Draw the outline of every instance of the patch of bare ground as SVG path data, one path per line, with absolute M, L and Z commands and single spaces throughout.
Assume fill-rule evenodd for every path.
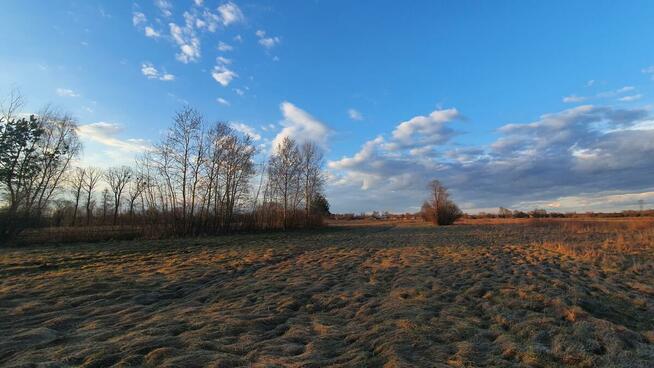
M 654 262 L 652 227 L 617 228 L 606 225 L 493 224 L 440 227 L 405 224 L 398 226 L 385 223 L 381 226 L 342 227 L 313 232 L 249 235 L 200 239 L 37 247 L 0 250 L 0 365 L 6 367 L 41 366 L 114 367 L 484 367 L 651 367 L 654 360 Z

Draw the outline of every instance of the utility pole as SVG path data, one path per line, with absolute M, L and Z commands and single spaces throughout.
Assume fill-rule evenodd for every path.
M 644 201 L 643 199 L 639 199 L 638 202 L 641 215 L 642 214 L 644 209 Z

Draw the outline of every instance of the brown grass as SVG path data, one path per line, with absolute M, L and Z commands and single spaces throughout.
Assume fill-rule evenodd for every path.
M 249 235 L 183 240 L 124 242 L 60 246 L 41 246 L 0 250 L 0 366 L 41 366 L 252 367 L 482 367 L 650 367 L 654 358 L 654 234 L 650 223 L 625 221 L 552 221 L 476 224 L 435 227 L 417 223 L 373 222 L 312 232 Z

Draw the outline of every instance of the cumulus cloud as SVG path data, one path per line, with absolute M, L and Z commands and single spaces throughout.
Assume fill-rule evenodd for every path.
M 173 13 L 173 3 L 169 0 L 155 0 L 156 7 L 166 20 L 163 23 L 168 25 L 168 32 L 162 31 L 152 24 L 148 24 L 148 20 L 145 14 L 139 11 L 132 12 L 132 23 L 149 38 L 162 38 L 176 44 L 178 51 L 175 56 L 177 60 L 183 63 L 197 62 L 201 56 L 201 38 L 204 33 L 209 32 L 213 33 L 221 26 L 225 27 L 241 22 L 245 19 L 241 9 L 233 2 L 224 3 L 213 10 L 205 6 L 203 1 L 196 1 L 185 11 L 181 13 L 182 22 Z M 218 46 L 219 51 L 228 51 L 232 49 L 230 45 L 221 42 Z M 158 23 L 162 23 L 159 18 L 154 18 Z
M 246 124 L 238 122 L 233 122 L 229 124 L 231 128 L 239 132 L 250 136 L 253 140 L 258 141 L 262 139 L 261 135 L 257 133 L 256 129 Z
M 223 65 L 216 65 L 213 69 L 211 74 L 214 80 L 224 87 L 228 86 L 234 78 L 235 78 L 239 75 Z
M 276 36 L 272 37 L 268 37 L 266 36 L 266 32 L 262 30 L 258 30 L 255 34 L 259 39 L 258 43 L 264 47 L 264 48 L 269 49 L 273 48 L 281 42 L 280 38 Z
M 462 117 L 457 109 L 451 108 L 452 109 L 436 110 L 426 116 L 416 116 L 407 121 L 399 123 L 392 134 L 395 141 L 392 145 L 393 148 L 410 148 L 420 146 L 445 143 L 455 135 L 455 131 L 446 124 Z
M 144 13 L 140 12 L 134 12 L 132 18 L 132 22 L 134 26 L 139 26 L 147 22 L 147 19 Z
M 61 97 L 79 97 L 80 95 L 71 89 L 63 88 L 57 88 L 56 90 L 56 94 Z
M 162 14 L 163 16 L 168 17 L 172 16 L 172 4 L 170 1 L 166 0 L 155 0 L 155 4 Z
M 217 9 L 221 17 L 223 25 L 227 26 L 231 24 L 241 22 L 244 20 L 244 16 L 241 10 L 236 4 L 232 2 L 228 2 L 219 6 Z
M 220 104 L 226 106 L 230 106 L 230 102 L 225 99 L 221 97 L 218 97 L 216 101 Z
M 176 77 L 172 74 L 164 72 L 160 72 L 152 63 L 143 63 L 141 66 L 141 73 L 149 79 L 154 79 L 164 81 L 173 81 Z
M 569 197 L 583 198 L 609 192 L 617 195 L 650 191 L 654 185 L 644 174 L 654 171 L 654 124 L 646 109 L 618 109 L 609 107 L 585 105 L 542 116 L 531 123 L 507 124 L 498 129 L 499 137 L 495 142 L 479 147 L 462 147 L 446 140 L 438 145 L 424 141 L 405 151 L 393 150 L 393 143 L 398 137 L 391 135 L 391 142 L 382 137 L 366 142 L 356 154 L 329 162 L 330 176 L 328 192 L 334 199 L 335 210 L 350 211 L 358 208 L 371 210 L 370 204 L 382 199 L 394 211 L 414 210 L 413 206 L 419 206 L 425 195 L 425 184 L 436 177 L 450 187 L 454 196 L 466 209 L 508 207 L 532 210 L 536 205 L 559 203 L 560 209 L 571 210 Z M 413 136 L 402 131 L 415 132 L 416 125 L 403 122 L 396 129 L 403 125 L 399 138 Z M 590 205 L 573 207 L 578 211 L 597 208 Z
M 169 23 L 170 35 L 179 48 L 179 52 L 175 55 L 177 60 L 183 63 L 187 63 L 197 61 L 201 55 L 200 48 L 200 40 L 196 35 L 192 27 L 181 27 L 174 23 Z
M 276 136 L 273 141 L 273 149 L 279 145 L 286 136 L 295 140 L 299 143 L 310 141 L 314 142 L 325 149 L 327 148 L 327 141 L 329 130 L 325 124 L 290 102 L 284 101 L 280 106 L 283 117 L 281 124 L 283 128 Z
M 157 38 L 161 36 L 159 32 L 155 31 L 152 27 L 148 26 L 146 26 L 144 32 L 145 32 L 145 36 L 151 38 Z
M 352 120 L 359 121 L 363 120 L 363 116 L 358 110 L 351 108 L 347 110 L 347 112 L 350 119 Z

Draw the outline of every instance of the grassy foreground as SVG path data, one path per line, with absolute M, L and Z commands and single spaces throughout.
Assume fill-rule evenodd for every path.
M 652 222 L 631 220 L 610 222 L 554 221 L 534 223 L 469 224 L 438 228 L 420 224 L 367 224 L 307 232 L 231 236 L 200 239 L 31 247 L 0 250 L 0 366 L 45 366 L 255 367 L 449 367 L 493 366 L 506 367 L 651 367 L 654 361 L 654 227 Z

